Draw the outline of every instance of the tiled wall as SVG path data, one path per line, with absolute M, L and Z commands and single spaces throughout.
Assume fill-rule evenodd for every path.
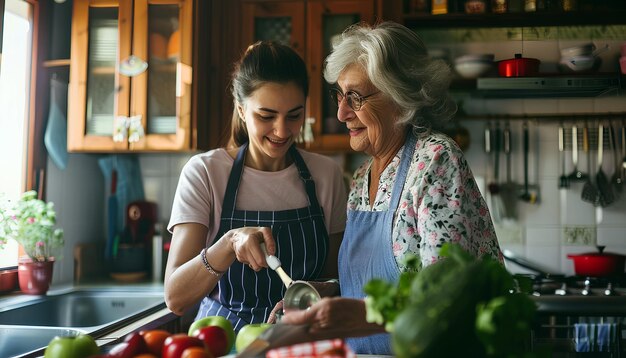
M 573 183 L 569 189 L 557 189 L 560 170 L 557 130 L 559 123 L 555 121 L 530 121 L 531 143 L 529 179 L 539 186 L 540 202 L 536 204 L 517 202 L 518 219 L 499 225 L 499 236 L 502 247 L 551 268 L 556 272 L 573 274 L 573 266 L 566 254 L 594 251 L 596 239 L 598 245 L 606 245 L 606 251 L 626 253 L 626 187 L 623 196 L 616 204 L 606 208 L 596 208 L 580 199 L 583 183 Z M 601 54 L 603 61 L 601 71 L 615 71 L 615 59 L 622 43 L 626 42 L 626 27 L 621 26 L 558 27 L 501 29 L 434 31 L 421 33 L 427 43 L 445 48 L 452 58 L 468 53 L 494 53 L 496 60 L 511 58 L 517 53 L 541 59 L 541 72 L 555 72 L 560 58 L 559 49 L 593 41 L 598 48 L 608 45 L 610 49 Z M 510 115 L 557 114 L 626 112 L 626 97 L 588 98 L 504 99 L 479 99 L 466 96 L 461 98 L 464 112 L 475 116 L 499 114 Z M 141 160 L 146 198 L 159 203 L 159 217 L 167 224 L 180 169 L 192 154 L 143 154 Z M 491 201 L 485 185 L 493 180 L 493 166 L 482 146 L 486 120 L 472 120 L 461 124 L 470 130 L 472 143 L 466 153 L 471 166 L 489 202 Z M 522 120 L 511 121 L 514 144 L 512 155 L 512 179 L 519 184 L 523 181 L 523 160 L 521 141 Z M 566 232 L 585 233 L 592 240 L 588 245 L 566 243 Z M 614 173 L 608 158 L 605 162 L 605 172 Z M 571 171 L 571 151 L 567 151 L 567 170 Z M 505 179 L 505 163 L 502 157 L 500 178 Z M 586 168 L 586 159 L 583 154 L 578 166 Z M 523 272 L 519 267 L 508 265 L 512 271 Z M 569 128 L 572 122 L 565 120 L 564 125 Z
M 493 202 L 485 185 L 493 181 L 493 157 L 489 157 L 483 149 L 484 131 L 489 118 L 494 115 L 528 116 L 531 136 L 530 144 L 529 173 L 530 182 L 538 184 L 540 192 L 540 204 L 517 202 L 518 220 L 498 224 L 498 234 L 502 247 L 559 272 L 570 274 L 574 273 L 573 264 L 566 254 L 596 251 L 595 245 L 606 245 L 606 251 L 626 253 L 626 189 L 621 200 L 606 208 L 598 208 L 580 199 L 584 183 L 574 183 L 567 189 L 559 189 L 559 178 L 561 171 L 558 148 L 558 121 L 532 121 L 532 115 L 608 113 L 626 113 L 626 96 L 590 98 L 494 99 L 477 99 L 469 95 L 456 95 L 464 112 L 481 119 L 462 122 L 472 134 L 472 143 L 466 155 L 489 203 Z M 560 49 L 592 42 L 599 48 L 609 47 L 597 55 L 602 58 L 601 72 L 617 72 L 620 46 L 626 42 L 626 26 L 582 26 L 574 27 L 508 28 L 494 29 L 467 29 L 418 31 L 429 47 L 446 49 L 451 63 L 456 57 L 467 54 L 494 53 L 496 61 L 512 58 L 515 53 L 522 53 L 523 57 L 537 58 L 541 60 L 540 73 L 559 73 Z M 518 183 L 523 183 L 522 120 L 511 121 L 514 144 L 512 156 L 512 179 Z M 608 176 L 613 174 L 614 166 L 610 156 L 605 157 L 603 169 Z M 572 171 L 571 150 L 566 150 L 566 173 Z M 587 165 L 586 157 L 582 152 L 578 167 L 586 171 Z M 500 179 L 505 179 L 505 160 L 500 161 Z M 565 116 L 563 123 L 567 129 L 574 123 Z M 526 270 L 510 264 L 511 271 L 522 272 Z M 592 162 L 595 163 L 596 151 L 592 151 Z M 575 244 L 570 238 L 579 234 Z M 575 123 L 582 128 L 583 121 Z M 614 125 L 621 125 L 619 121 L 614 121 Z M 589 126 L 596 124 L 590 119 Z

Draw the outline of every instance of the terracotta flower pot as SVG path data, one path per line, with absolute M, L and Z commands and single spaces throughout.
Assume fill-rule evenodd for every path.
M 50 259 L 49 261 L 33 261 L 29 258 L 20 258 L 18 262 L 18 275 L 20 290 L 26 294 L 41 295 L 45 294 L 48 290 L 52 279 L 54 259 Z

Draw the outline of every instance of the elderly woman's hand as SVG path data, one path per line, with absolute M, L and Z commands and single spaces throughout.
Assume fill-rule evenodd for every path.
M 321 297 L 332 297 L 340 295 L 340 290 L 339 283 L 335 280 L 329 280 L 327 281 L 306 281 L 317 290 Z
M 332 298 L 324 298 L 312 306 L 308 310 L 296 311 L 290 311 L 282 318 L 281 323 L 292 324 L 306 324 L 310 326 L 309 332 L 316 339 L 322 339 L 352 337 L 364 336 L 377 333 L 384 333 L 384 327 L 366 321 L 366 314 L 364 301 L 360 300 L 338 297 Z
M 274 307 L 270 313 L 266 322 L 266 323 L 270 323 L 273 324 L 278 322 L 277 314 L 280 312 L 282 314 L 284 301 L 280 300 Z
M 229 231 L 230 245 L 238 261 L 249 266 L 253 270 L 258 271 L 262 268 L 268 267 L 265 257 L 265 255 L 260 246 L 260 243 L 264 243 L 269 254 L 274 254 L 276 245 L 269 227 L 244 227 Z

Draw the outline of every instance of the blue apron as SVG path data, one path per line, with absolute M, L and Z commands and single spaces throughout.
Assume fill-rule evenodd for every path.
M 297 166 L 300 178 L 303 180 L 310 206 L 295 209 L 276 211 L 247 211 L 234 209 L 241 177 L 243 172 L 248 143 L 241 146 L 230 173 L 224 200 L 219 230 L 215 238 L 214 242 L 231 229 L 252 226 L 271 227 L 273 237 L 277 244 L 276 253 L 282 264 L 283 269 L 295 280 L 314 280 L 321 274 L 327 256 L 329 239 L 325 225 L 323 211 L 318 202 L 314 182 L 304 161 L 294 146 L 289 149 L 289 153 Z M 258 273 L 236 260 L 218 282 L 218 296 L 211 294 L 204 298 L 195 319 L 216 315 L 224 316 L 231 321 L 236 332 L 246 324 L 265 322 L 274 306 L 284 297 L 285 287 L 278 275 L 269 269 L 262 269 Z
M 396 176 L 388 211 L 360 211 L 348 210 L 347 223 L 339 254 L 339 277 L 342 297 L 361 299 L 365 297 L 363 290 L 364 285 L 372 279 L 377 278 L 393 282 L 397 281 L 400 273 L 392 250 L 392 232 L 394 215 L 398 206 L 402 191 L 415 148 L 416 142 L 415 136 L 410 132 L 405 142 L 398 171 Z M 346 340 L 352 349 L 358 354 L 391 355 L 390 334 L 384 333 L 358 338 L 350 338 Z

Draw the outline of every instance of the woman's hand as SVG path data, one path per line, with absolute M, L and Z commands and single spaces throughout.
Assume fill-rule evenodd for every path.
M 266 323 L 270 323 L 272 324 L 277 323 L 277 319 L 276 315 L 278 312 L 282 312 L 283 308 L 284 301 L 282 300 L 280 300 L 274 307 L 270 313 L 269 315 Z
M 260 247 L 260 243 L 265 243 L 266 248 L 268 253 L 273 255 L 275 253 L 276 245 L 271 232 L 271 228 L 267 227 L 245 227 L 236 229 L 229 230 L 230 238 L 230 245 L 238 261 L 249 266 L 253 271 L 258 271 L 262 268 L 268 267 L 265 257 L 265 254 Z
M 384 327 L 366 321 L 365 303 L 361 300 L 338 297 L 332 298 L 324 298 L 312 306 L 307 310 L 295 311 L 291 311 L 283 316 L 281 323 L 292 324 L 306 324 L 310 326 L 309 331 L 314 339 L 323 339 L 353 337 L 365 336 L 367 335 L 384 332 Z

